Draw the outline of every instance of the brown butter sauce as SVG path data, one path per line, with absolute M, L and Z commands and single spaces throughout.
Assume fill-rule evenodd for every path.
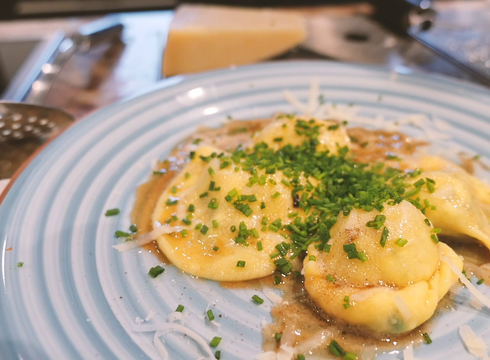
M 220 282 L 221 287 L 228 289 L 250 288 L 259 290 L 264 287 L 281 289 L 283 296 L 283 303 L 272 308 L 271 313 L 274 321 L 263 329 L 264 342 L 263 347 L 264 351 L 277 349 L 278 343 L 274 338 L 275 333 L 283 333 L 283 339 L 287 338 L 290 346 L 299 346 L 323 333 L 327 337 L 335 338 L 347 351 L 355 352 L 361 360 L 373 359 L 378 352 L 400 349 L 412 343 L 416 345 L 422 343 L 422 333 L 429 332 L 439 313 L 456 308 L 448 295 L 441 301 L 435 315 L 428 321 L 412 331 L 401 335 L 386 335 L 369 333 L 362 329 L 344 324 L 330 317 L 309 298 L 304 286 L 304 278 L 300 275 L 283 277 L 280 285 L 274 285 L 274 275 L 259 279 L 240 282 Z M 412 155 L 417 148 L 428 144 L 416 141 L 401 133 L 357 128 L 348 129 L 348 134 L 353 140 L 351 151 L 355 161 L 362 162 L 385 161 L 387 154 L 394 154 L 398 156 Z M 159 162 L 159 168 L 168 170 L 165 174 L 151 176 L 148 182 L 142 185 L 137 189 L 135 206 L 132 213 L 132 220 L 138 227 L 138 235 L 150 232 L 153 228 L 151 218 L 160 195 L 178 172 L 170 170 L 171 162 Z M 184 143 L 190 143 L 199 138 L 223 150 L 232 150 L 238 143 L 246 143 L 252 133 L 264 127 L 270 119 L 249 121 L 233 121 L 218 129 L 201 129 Z M 317 349 L 305 349 L 304 354 L 313 355 L 318 358 L 331 358 L 331 354 L 327 348 L 330 339 L 326 339 Z M 154 242 L 143 246 L 144 249 L 155 254 L 163 264 L 171 264 Z M 176 157 L 179 147 L 169 155 Z M 301 270 L 301 265 L 296 264 L 297 270 Z M 482 249 L 476 247 L 475 252 Z M 245 127 L 247 131 L 241 131 Z

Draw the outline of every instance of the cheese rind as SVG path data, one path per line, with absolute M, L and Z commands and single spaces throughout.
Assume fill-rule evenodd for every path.
M 243 65 L 266 59 L 277 55 L 301 43 L 306 37 L 304 19 L 299 15 L 273 10 L 215 6 L 193 5 L 185 5 L 178 8 L 170 28 L 163 63 L 163 74 L 166 76 L 210 70 L 235 65 Z

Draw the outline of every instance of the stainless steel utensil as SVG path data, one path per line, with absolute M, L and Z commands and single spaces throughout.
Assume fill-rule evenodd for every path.
M 23 103 L 7 102 L 0 101 L 0 143 L 9 140 L 18 140 L 36 137 L 41 138 L 46 138 L 52 135 L 58 130 L 63 129 L 76 120 L 74 116 L 62 110 L 43 106 Z

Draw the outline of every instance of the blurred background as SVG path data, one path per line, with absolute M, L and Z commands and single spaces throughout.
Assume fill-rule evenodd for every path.
M 177 17 L 188 26 L 192 26 L 192 16 L 178 11 L 184 5 L 178 0 L 0 0 L 0 100 L 45 105 L 61 109 L 80 119 L 89 113 L 123 98 L 137 94 L 165 77 L 162 68 L 165 56 L 177 45 L 166 46 Z M 490 87 L 490 0 L 371 0 L 363 1 L 343 0 L 217 0 L 203 4 L 239 7 L 237 11 L 260 10 L 266 7 L 278 12 L 290 14 L 301 18 L 306 34 L 298 44 L 272 56 L 257 55 L 255 59 L 244 63 L 263 61 L 287 61 L 300 59 L 331 60 L 384 66 L 395 73 L 426 73 L 436 76 L 448 76 Z M 0 178 L 10 177 L 35 150 L 56 133 L 52 133 L 49 137 L 11 142 L 0 142 Z M 254 30 L 253 13 L 251 19 L 240 24 L 240 31 Z M 202 18 L 202 33 L 209 30 L 206 26 L 220 26 Z M 192 71 L 174 70 L 171 75 L 192 76 Z M 190 10 L 197 2 L 185 1 Z M 58 132 L 70 124 L 62 124 L 56 128 Z M 225 66 L 234 66 L 236 61 L 231 59 Z M 222 39 L 218 36 L 211 42 L 218 44 Z M 2 136 L 2 122 L 0 113 L 0 141 Z M 193 39 L 184 37 L 191 47 Z M 224 27 L 234 21 L 223 21 Z M 208 68 L 224 67 L 220 64 Z

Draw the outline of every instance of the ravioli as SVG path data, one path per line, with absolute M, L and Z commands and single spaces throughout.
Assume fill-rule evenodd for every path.
M 168 223 L 185 227 L 185 237 L 181 232 L 160 236 L 157 241 L 159 248 L 176 267 L 192 275 L 219 281 L 238 281 L 259 278 L 273 273 L 276 267 L 269 255 L 275 251 L 275 246 L 285 240 L 278 228 L 270 225 L 277 219 L 287 219 L 289 213 L 303 211 L 294 207 L 290 189 L 281 183 L 282 176 L 278 173 L 265 175 L 265 171 L 259 171 L 257 176 L 268 181 L 250 185 L 251 173 L 231 165 L 220 169 L 220 159 L 215 155 L 223 153 L 214 147 L 202 146 L 196 151 L 194 159 L 187 164 L 160 197 L 153 215 L 153 224 Z M 239 196 L 248 197 L 240 202 L 245 208 L 237 209 L 236 202 Z M 230 201 L 226 201 L 225 196 L 234 194 Z M 273 186 L 271 179 L 277 184 Z M 191 205 L 195 208 L 189 211 Z M 243 236 L 239 238 L 240 230 Z M 231 227 L 237 228 L 232 232 Z M 267 204 L 264 209 L 262 203 Z
M 366 212 L 362 210 L 353 210 L 348 216 L 340 215 L 338 221 L 330 231 L 332 235 L 330 252 L 318 251 L 314 245 L 310 245 L 304 263 L 305 288 L 310 296 L 326 313 L 350 324 L 368 328 L 378 333 L 396 334 L 410 331 L 430 318 L 433 314 L 439 301 L 456 281 L 457 277 L 446 264 L 440 261 L 441 254 L 449 257 L 462 269 L 462 263 L 458 256 L 446 245 L 440 242 L 436 243 L 431 237 L 432 226 L 428 226 L 422 213 L 406 200 L 397 205 L 387 205 L 382 213 L 386 218 L 382 227 L 377 228 L 365 226 L 381 213 L 377 211 Z M 343 245 L 355 244 L 357 252 L 363 252 L 366 258 L 364 262 L 358 258 L 350 258 Z M 384 248 L 380 242 L 385 227 L 389 232 Z
M 411 198 L 419 198 L 419 202 L 427 201 L 431 206 L 425 210 L 425 214 L 434 226 L 442 229 L 443 234 L 455 236 L 466 235 L 479 240 L 488 248 L 490 248 L 490 223 L 489 219 L 490 211 L 490 189 L 482 182 L 458 166 L 446 160 L 435 157 L 424 157 L 419 162 L 420 168 L 424 170 L 419 176 L 413 178 L 412 183 L 422 180 L 426 182 L 433 180 L 433 187 L 421 186 L 420 191 Z
M 327 120 L 323 120 L 301 117 L 283 115 L 279 115 L 276 120 L 272 122 L 254 136 L 254 143 L 264 142 L 272 149 L 277 150 L 286 145 L 298 146 L 302 145 L 304 141 L 309 141 L 313 136 L 312 132 L 316 132 L 318 142 L 317 151 L 328 151 L 332 154 L 338 154 L 338 148 L 350 145 L 350 141 L 344 127 L 340 125 L 337 121 Z M 302 122 L 307 124 L 303 127 L 301 126 Z

